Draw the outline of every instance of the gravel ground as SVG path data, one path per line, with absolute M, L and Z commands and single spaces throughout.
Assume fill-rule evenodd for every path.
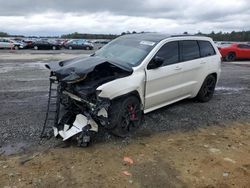
M 23 54 L 21 51 L 8 53 L 1 51 L 0 54 L 0 119 L 0 155 L 2 151 L 10 154 L 14 151 L 18 151 L 26 150 L 27 146 L 36 146 L 31 148 L 38 148 L 39 137 L 44 120 L 47 102 L 48 86 L 48 79 L 49 71 L 44 68 L 44 63 L 50 61 L 54 61 L 58 59 L 65 59 L 92 52 L 80 51 L 67 52 L 59 51 L 50 53 L 44 52 L 31 52 L 27 51 Z M 160 109 L 145 115 L 145 120 L 143 125 L 137 134 L 142 136 L 149 135 L 155 132 L 163 131 L 192 130 L 200 127 L 204 127 L 216 124 L 222 125 L 227 122 L 234 121 L 250 121 L 250 62 L 235 64 L 223 63 L 221 78 L 217 87 L 214 98 L 209 103 L 198 103 L 191 100 L 185 100 L 169 106 Z M 58 143 L 53 137 L 50 141 L 46 141 L 42 147 L 46 147 Z M 99 140 L 103 141 L 113 139 L 107 134 L 100 134 Z

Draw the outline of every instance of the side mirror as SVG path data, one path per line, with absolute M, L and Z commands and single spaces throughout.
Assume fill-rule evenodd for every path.
M 157 56 L 155 56 L 150 62 L 147 67 L 149 69 L 155 69 L 161 67 L 164 62 L 164 58 Z

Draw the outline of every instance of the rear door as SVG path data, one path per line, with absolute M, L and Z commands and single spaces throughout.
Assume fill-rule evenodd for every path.
M 200 78 L 203 71 L 202 69 L 205 69 L 206 64 L 208 63 L 205 59 L 201 58 L 200 49 L 198 42 L 199 41 L 193 40 L 184 40 L 180 41 L 180 58 L 182 70 L 182 90 L 181 92 L 185 95 L 189 95 L 194 93 L 194 91 L 199 83 L 200 82 Z
M 83 40 L 79 40 L 78 43 L 79 50 L 80 49 L 84 49 L 84 41 Z

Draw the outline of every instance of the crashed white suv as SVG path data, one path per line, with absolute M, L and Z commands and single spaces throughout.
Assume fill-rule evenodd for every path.
M 126 136 L 137 127 L 141 124 L 141 115 L 186 98 L 195 98 L 199 101 L 206 102 L 212 98 L 216 84 L 220 74 L 221 57 L 211 38 L 199 36 L 174 36 L 152 33 L 146 34 L 134 34 L 122 36 L 114 40 L 87 58 L 79 58 L 46 65 L 51 71 L 51 76 L 57 80 L 60 86 L 60 103 L 66 106 L 66 112 L 55 125 L 54 129 L 56 135 L 58 134 L 65 140 L 75 135 L 83 135 L 80 140 L 91 130 L 98 131 L 98 126 L 102 126 L 114 134 L 121 136 Z

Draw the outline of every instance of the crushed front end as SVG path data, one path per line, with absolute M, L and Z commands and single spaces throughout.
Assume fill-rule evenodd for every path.
M 57 111 L 53 124 L 54 136 L 61 137 L 64 141 L 75 137 L 79 146 L 86 146 L 90 141 L 91 132 L 98 132 L 98 127 L 101 126 L 108 127 L 109 123 L 109 117 L 108 113 L 111 103 L 110 99 L 97 96 L 101 92 L 96 89 L 101 85 L 119 78 L 127 76 L 131 74 L 132 70 L 127 69 L 105 59 L 96 57 L 90 57 L 83 59 L 76 59 L 48 64 L 45 66 L 51 71 L 50 80 L 52 80 L 58 84 L 57 89 Z M 50 103 L 50 98 L 48 104 L 48 110 Z

